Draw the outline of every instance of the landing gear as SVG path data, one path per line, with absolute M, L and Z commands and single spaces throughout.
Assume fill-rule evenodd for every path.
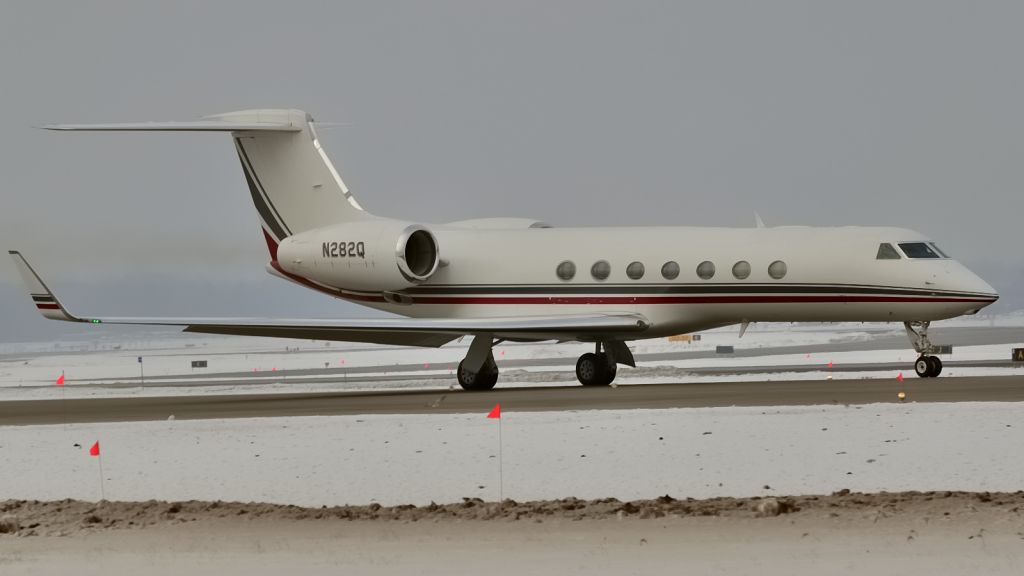
M 925 355 L 919 357 L 915 363 L 915 372 L 920 377 L 936 377 L 942 372 L 942 362 L 937 356 L 923 356 Z
M 636 367 L 632 353 L 623 341 L 614 340 L 595 343 L 595 352 L 582 355 L 577 362 L 576 375 L 581 384 L 588 387 L 609 386 L 615 378 L 618 364 Z M 490 334 L 481 334 L 474 337 L 466 356 L 459 364 L 457 371 L 457 380 L 463 389 L 469 391 L 484 391 L 493 389 L 498 379 L 499 371 L 493 356 L 492 346 L 504 340 L 494 341 Z M 470 369 L 479 366 L 477 370 Z
M 461 361 L 457 370 L 457 379 L 460 385 L 464 390 L 471 391 L 484 391 L 493 389 L 498 379 L 499 371 L 492 354 L 488 352 L 488 356 L 480 370 L 476 372 L 472 372 L 464 368 L 466 360 Z
M 586 353 L 579 358 L 576 367 L 576 374 L 579 381 L 583 386 L 607 386 L 611 384 L 617 374 L 617 363 L 609 352 L 601 352 L 601 346 L 599 342 L 594 353 Z
M 936 356 L 930 355 L 934 351 L 934 347 L 930 341 L 927 334 L 930 322 L 925 321 L 921 322 L 904 322 L 905 329 L 916 351 L 921 354 L 915 363 L 914 368 L 917 375 L 924 378 L 931 377 L 936 377 L 942 372 L 942 361 Z

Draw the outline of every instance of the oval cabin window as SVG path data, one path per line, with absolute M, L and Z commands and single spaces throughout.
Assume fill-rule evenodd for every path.
M 733 266 L 732 271 L 735 278 L 740 279 L 745 279 L 750 276 L 751 271 L 751 267 L 748 261 L 739 261 Z
M 611 269 L 610 264 L 606 261 L 602 260 L 595 263 L 594 264 L 591 269 L 592 278 L 599 280 L 604 280 L 609 277 Z
M 672 280 L 678 277 L 680 272 L 679 266 L 675 261 L 670 261 L 665 263 L 662 267 L 661 272 L 663 277 L 668 280 Z
M 561 280 L 566 281 L 572 280 L 574 278 L 576 271 L 576 265 L 571 261 L 563 261 L 556 267 L 556 274 Z
M 774 279 L 782 279 L 786 275 L 787 271 L 787 267 L 786 263 L 780 260 L 778 260 L 771 263 L 768 269 L 769 275 Z
M 704 261 L 697 266 L 696 272 L 698 276 L 702 279 L 707 280 L 713 278 L 715 274 L 715 266 L 712 262 L 708 261 Z

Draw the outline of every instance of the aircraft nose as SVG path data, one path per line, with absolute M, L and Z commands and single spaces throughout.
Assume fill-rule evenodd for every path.
M 961 285 L 958 289 L 962 291 L 977 294 L 979 297 L 989 301 L 983 305 L 986 306 L 998 300 L 999 296 L 996 289 L 976 274 L 965 268 L 959 283 Z

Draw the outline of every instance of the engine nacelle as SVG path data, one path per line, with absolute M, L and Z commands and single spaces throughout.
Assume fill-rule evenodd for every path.
M 313 229 L 289 237 L 280 243 L 277 252 L 278 262 L 284 271 L 341 289 L 377 292 L 399 290 L 417 285 L 427 280 L 438 268 L 440 261 L 439 249 L 436 237 L 424 226 L 407 222 L 383 219 L 346 223 Z

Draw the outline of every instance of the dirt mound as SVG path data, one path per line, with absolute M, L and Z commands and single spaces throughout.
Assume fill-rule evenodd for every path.
M 956 516 L 986 508 L 1018 516 L 1024 508 L 1024 492 L 1005 493 L 939 492 L 858 493 L 842 490 L 829 495 L 752 498 L 677 499 L 667 495 L 652 500 L 620 501 L 614 498 L 587 500 L 572 498 L 525 502 L 486 502 L 477 498 L 464 498 L 462 502 L 444 504 L 383 506 L 379 505 L 308 508 L 279 504 L 199 501 L 168 502 L 158 501 L 134 502 L 37 501 L 11 500 L 0 502 L 0 515 L 4 520 L 0 536 L 70 535 L 85 531 L 120 529 L 139 529 L 158 525 L 227 519 L 238 521 L 400 521 L 404 522 L 482 520 L 526 521 L 602 519 L 645 519 L 714 516 L 755 518 L 791 514 L 837 517 L 847 514 L 889 516 L 911 511 L 928 516 Z

